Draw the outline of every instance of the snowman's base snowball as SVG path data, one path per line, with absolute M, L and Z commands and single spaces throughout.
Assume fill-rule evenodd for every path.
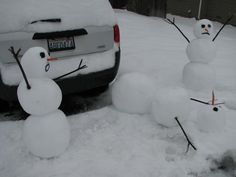
M 42 115 L 47 114 L 55 110 L 57 110 L 61 103 L 62 98 L 62 94 L 60 89 L 58 85 L 52 80 L 48 78 L 40 78 L 36 79 L 29 79 L 29 84 L 30 82 L 31 89 L 27 89 L 26 83 L 23 80 L 19 85 L 17 91 L 17 93 L 18 99 L 23 109 L 28 113 L 34 115 Z
M 112 88 L 112 101 L 114 106 L 119 110 L 123 112 L 130 113 L 132 113 L 143 114 L 148 112 L 150 108 L 155 89 L 154 81 L 145 75 L 140 73 L 127 73 L 120 77 L 114 84 Z
M 188 118 L 190 110 L 190 100 L 187 93 L 185 89 L 181 88 L 165 88 L 157 91 L 154 97 L 154 99 L 152 105 L 151 114 L 154 119 L 157 123 L 166 127 L 171 127 L 178 126 L 177 121 L 176 123 L 175 117 L 178 117 L 178 120 L 181 122 L 185 121 Z
M 214 69 L 210 66 L 207 64 L 199 63 L 195 62 L 191 62 L 187 64 L 186 64 L 183 70 L 183 82 L 186 88 L 196 91 L 210 91 L 214 90 L 216 78 Z
M 62 111 L 58 110 L 55 111 L 47 115 L 41 116 L 34 116 L 32 115 L 27 118 L 24 124 L 23 133 L 23 138 L 26 146 L 31 153 L 39 157 L 44 158 L 49 158 L 58 156 L 64 152 L 68 146 L 69 145 L 70 137 L 70 130 L 69 125 L 67 119 Z
M 226 109 L 223 105 L 221 106 L 203 105 L 199 105 L 197 114 L 196 125 L 199 130 L 203 132 L 210 133 L 219 132 L 224 130 L 224 127 L 226 123 L 226 121 L 225 119 L 227 118 L 226 113 Z M 213 111 L 214 106 L 215 108 Z M 214 111 L 214 110 L 216 110 L 218 111 Z

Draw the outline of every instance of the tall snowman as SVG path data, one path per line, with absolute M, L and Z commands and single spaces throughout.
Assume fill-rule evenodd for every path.
M 68 146 L 70 141 L 70 128 L 66 117 L 64 113 L 58 109 L 61 103 L 62 97 L 62 93 L 58 85 L 51 79 L 46 76 L 46 72 L 50 69 L 50 65 L 47 60 L 49 57 L 48 52 L 44 49 L 40 47 L 34 47 L 26 51 L 22 58 L 19 66 L 23 69 L 23 75 L 26 79 L 21 81 L 18 87 L 17 92 L 18 99 L 22 107 L 26 112 L 30 114 L 24 123 L 23 132 L 23 139 L 25 144 L 30 152 L 35 155 L 42 158 L 50 158 L 58 156 L 64 152 Z M 11 48 L 11 52 L 17 57 L 17 54 L 15 53 L 13 48 Z
M 190 62 L 185 65 L 183 71 L 183 82 L 186 87 L 187 88 L 196 91 L 210 91 L 214 90 L 216 77 L 215 75 L 215 71 L 214 70 L 209 64 L 216 56 L 216 46 L 212 39 L 213 27 L 212 22 L 206 19 L 202 19 L 197 22 L 194 27 L 194 34 L 196 38 L 191 41 L 188 45 L 186 51 L 186 53 L 190 61 Z

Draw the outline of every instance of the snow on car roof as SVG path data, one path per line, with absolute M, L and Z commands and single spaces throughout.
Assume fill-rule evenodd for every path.
M 79 28 L 86 26 L 93 25 L 113 25 L 117 22 L 113 11 L 108 0 L 50 0 L 2 0 L 0 7 L 0 33 L 12 32 L 17 31 L 33 31 L 42 32 L 51 31 L 55 31 L 55 25 L 57 30 L 65 30 Z M 44 19 L 61 19 L 60 23 L 39 22 L 31 24 L 31 22 Z

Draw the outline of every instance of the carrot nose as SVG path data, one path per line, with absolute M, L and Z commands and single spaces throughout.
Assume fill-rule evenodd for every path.
M 213 90 L 212 93 L 212 105 L 215 105 L 215 95 Z
M 46 59 L 48 60 L 46 61 L 55 61 L 59 59 L 57 58 L 50 57 Z
M 207 32 L 209 32 L 208 29 L 205 28 L 204 30 Z

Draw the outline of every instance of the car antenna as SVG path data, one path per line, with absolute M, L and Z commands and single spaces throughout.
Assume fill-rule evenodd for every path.
M 21 50 L 21 49 L 20 47 L 16 53 L 13 46 L 11 46 L 8 50 L 10 51 L 17 62 L 18 65 L 22 73 L 24 79 L 26 83 L 27 87 L 28 90 L 32 88 L 31 87 L 28 81 L 27 77 L 23 68 L 19 60 L 19 54 Z

